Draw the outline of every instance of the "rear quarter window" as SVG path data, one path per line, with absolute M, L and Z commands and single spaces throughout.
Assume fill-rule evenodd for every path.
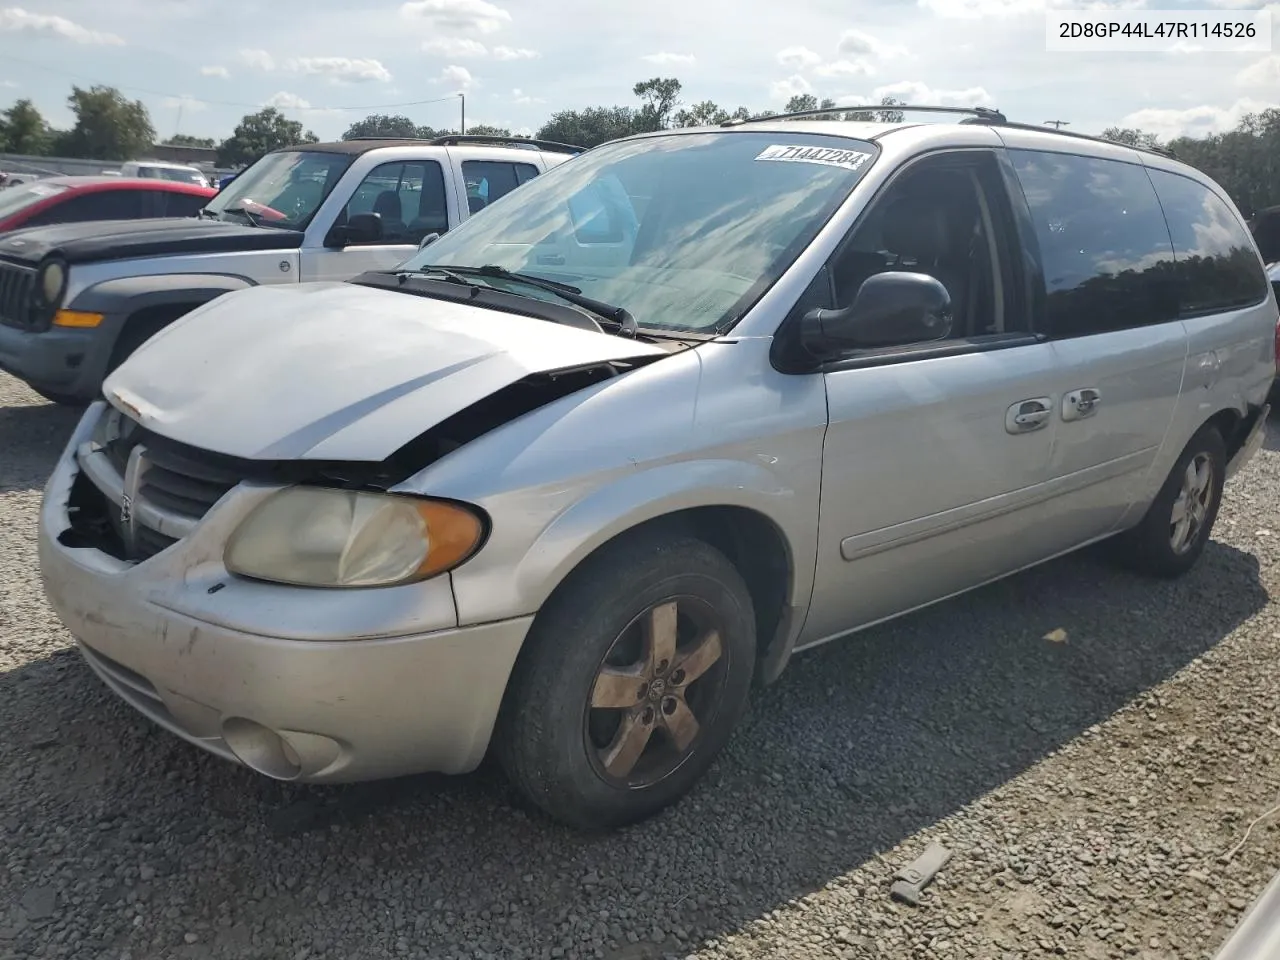
M 1174 248 L 1182 315 L 1193 316 L 1256 305 L 1267 296 L 1268 281 L 1250 234 L 1227 204 L 1211 190 L 1191 178 L 1154 168 L 1149 172 L 1162 205 Z

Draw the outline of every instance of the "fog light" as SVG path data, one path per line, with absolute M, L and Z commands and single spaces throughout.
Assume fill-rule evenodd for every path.
M 231 717 L 222 722 L 222 736 L 229 749 L 243 764 L 258 773 L 279 780 L 292 780 L 297 778 L 302 770 L 302 763 L 296 751 L 283 737 L 261 724 L 245 718 Z

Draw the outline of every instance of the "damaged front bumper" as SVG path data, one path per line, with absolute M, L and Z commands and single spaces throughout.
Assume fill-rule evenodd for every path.
M 39 553 L 46 594 L 58 616 L 76 638 L 86 662 L 111 689 L 150 719 L 191 743 L 277 779 L 340 783 L 422 772 L 464 773 L 477 766 L 485 753 L 509 674 L 531 621 L 530 616 L 459 629 L 449 576 L 407 586 L 358 591 L 303 588 L 249 581 L 228 575 L 220 557 L 228 535 L 249 511 L 277 488 L 242 484 L 224 496 L 185 535 L 141 562 L 130 563 L 82 542 L 69 506 L 83 502 L 86 479 L 78 457 L 104 407 L 100 401 L 86 413 L 48 483 L 40 514 Z

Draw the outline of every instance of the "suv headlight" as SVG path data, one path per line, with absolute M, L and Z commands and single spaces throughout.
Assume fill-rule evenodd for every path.
M 233 532 L 223 555 L 228 571 L 245 577 L 303 586 L 332 587 L 372 587 L 397 585 L 423 580 L 452 569 L 471 557 L 483 542 L 486 527 L 476 512 L 456 503 L 399 495 L 298 486 L 275 493 L 252 511 Z
M 60 304 L 61 299 L 65 291 L 67 280 L 67 272 L 64 264 L 57 261 L 48 261 L 40 268 L 37 278 L 37 284 L 42 304 L 48 308 L 56 309 Z

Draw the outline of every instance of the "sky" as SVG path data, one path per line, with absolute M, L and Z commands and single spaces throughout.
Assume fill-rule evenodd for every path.
M 574 0 L 366 0 L 278 0 L 273 6 L 244 0 L 28 0 L 21 8 L 0 3 L 0 110 L 18 98 L 30 98 L 55 127 L 72 125 L 66 99 L 72 85 L 109 84 L 146 104 L 161 139 L 178 132 L 224 139 L 243 115 L 272 104 L 324 139 L 337 139 L 349 124 L 370 113 L 404 114 L 420 124 L 456 128 L 463 92 L 468 126 L 484 122 L 531 134 L 554 110 L 636 103 L 630 89 L 637 81 L 659 76 L 680 79 L 685 104 L 710 99 L 728 108 L 781 109 L 790 95 L 808 92 L 848 104 L 889 94 L 909 103 L 994 106 L 1021 122 L 1069 121 L 1071 129 L 1094 134 L 1111 125 L 1139 127 L 1164 137 L 1228 130 L 1245 113 L 1280 104 L 1280 55 L 1274 52 L 1087 53 L 1045 50 L 1045 7 L 1150 9 L 1271 8 L 1275 32 L 1280 32 L 1280 3 L 1227 0 L 797 0 L 783 4 L 746 0 L 646 0 L 645 4 Z

